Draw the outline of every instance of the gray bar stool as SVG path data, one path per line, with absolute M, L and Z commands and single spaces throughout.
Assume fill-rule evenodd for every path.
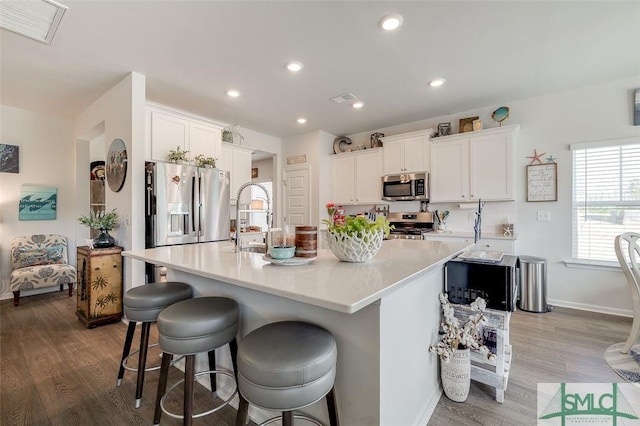
M 339 424 L 334 389 L 334 383 L 336 371 L 337 347 L 334 337 L 326 330 L 314 324 L 295 321 L 284 321 L 265 325 L 251 332 L 242 340 L 238 354 L 238 373 L 237 378 L 240 395 L 240 400 L 236 422 L 236 426 L 244 426 L 247 422 L 248 407 L 249 403 L 264 409 L 281 412 L 282 426 L 292 425 L 294 417 L 320 424 L 316 419 L 301 415 L 294 415 L 293 411 L 306 407 L 326 397 L 330 422 L 331 426 Z M 279 416 L 265 421 L 263 425 L 279 420 Z
M 237 348 L 236 336 L 239 326 L 239 306 L 234 300 L 222 297 L 198 297 L 173 304 L 161 312 L 157 321 L 160 348 L 163 352 L 154 418 L 154 424 L 158 426 L 163 411 L 172 418 L 183 419 L 183 425 L 191 425 L 193 418 L 198 418 L 213 413 L 228 404 L 237 392 L 237 387 L 229 398 L 220 405 L 208 411 L 196 414 L 193 413 L 194 382 L 196 375 L 210 374 L 212 392 L 216 397 L 216 374 L 221 374 L 233 378 L 237 377 Z M 184 381 L 184 402 L 182 415 L 169 412 L 165 407 L 165 398 L 172 390 Z M 185 356 L 185 369 L 184 378 L 166 390 L 168 371 L 173 355 Z M 215 349 L 229 344 L 234 372 L 215 369 Z M 195 374 L 195 354 L 207 352 L 209 357 L 209 370 Z
M 159 282 L 134 287 L 126 292 L 123 299 L 124 312 L 129 321 L 117 381 L 117 386 L 121 385 L 125 370 L 137 371 L 137 378 L 135 408 L 140 408 L 143 389 L 145 371 L 158 370 L 156 366 L 145 370 L 151 322 L 155 322 L 160 312 L 169 305 L 192 297 L 192 287 L 185 283 L 179 282 Z M 131 347 L 137 322 L 142 322 L 140 345 L 139 349 L 130 354 Z M 139 352 L 138 368 L 127 367 L 128 358 Z

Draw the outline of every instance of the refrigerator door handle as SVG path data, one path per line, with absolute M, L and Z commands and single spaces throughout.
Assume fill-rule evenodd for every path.
M 197 235 L 196 222 L 196 205 L 198 200 L 196 200 L 196 185 L 197 181 L 196 180 L 197 178 L 195 174 L 192 178 L 191 195 L 191 218 L 192 218 L 191 222 L 192 232 L 196 232 L 196 237 Z
M 198 174 L 197 177 L 198 184 L 197 187 L 198 194 L 197 203 L 197 213 L 196 217 L 197 223 L 197 233 L 198 237 L 204 235 L 203 222 L 202 218 L 203 214 L 203 207 L 202 207 L 204 195 L 203 194 L 202 179 L 202 175 Z

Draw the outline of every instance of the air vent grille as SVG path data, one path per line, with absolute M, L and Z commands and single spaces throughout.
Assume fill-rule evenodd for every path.
M 346 102 L 352 101 L 357 99 L 357 97 L 353 94 L 349 92 L 329 98 L 330 101 L 334 103 L 339 104 Z
M 51 0 L 24 1 L 14 0 L 6 1 L 4 0 L 0 2 L 0 27 L 16 33 L 50 45 L 68 7 Z

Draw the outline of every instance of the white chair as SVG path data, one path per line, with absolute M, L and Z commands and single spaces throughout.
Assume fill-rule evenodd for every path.
M 640 248 L 639 244 L 640 238 L 640 234 L 631 232 L 618 235 L 615 239 L 615 251 L 621 267 L 627 279 L 631 292 L 633 315 L 632 329 L 628 339 L 620 353 L 627 353 L 640 336 L 640 270 L 639 266 L 640 260 Z

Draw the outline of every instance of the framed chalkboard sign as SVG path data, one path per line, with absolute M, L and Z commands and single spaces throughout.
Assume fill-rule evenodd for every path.
M 527 201 L 534 202 L 557 201 L 557 163 L 549 163 L 547 164 L 531 165 L 527 166 Z

